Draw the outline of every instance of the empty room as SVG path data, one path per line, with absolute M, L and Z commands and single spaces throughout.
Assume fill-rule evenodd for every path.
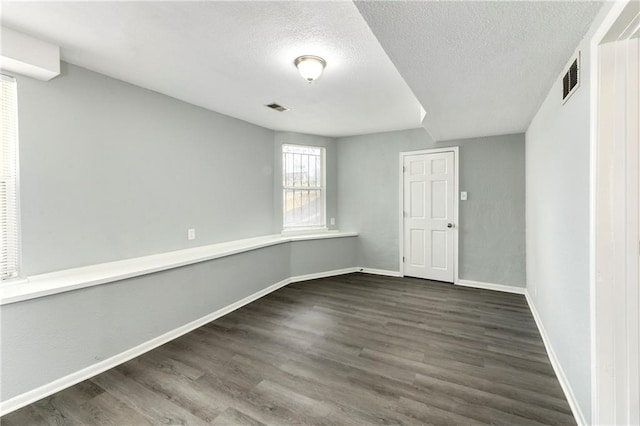
M 2 1 L 0 5 L 1 132 L 0 195 L 0 422 L 4 425 L 235 425 L 504 424 L 640 425 L 640 304 L 638 251 L 640 244 L 640 1 L 609 1 Z

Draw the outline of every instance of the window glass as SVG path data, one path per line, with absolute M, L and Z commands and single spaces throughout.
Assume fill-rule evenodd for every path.
M 283 145 L 283 220 L 284 228 L 308 228 L 325 226 L 324 213 L 325 208 L 324 177 L 324 148 L 308 146 L 288 145 Z

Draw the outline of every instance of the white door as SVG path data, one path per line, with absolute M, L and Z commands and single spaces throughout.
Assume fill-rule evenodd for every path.
M 404 217 L 403 222 L 404 252 L 404 275 L 447 282 L 454 282 L 454 191 L 455 187 L 454 152 L 434 153 L 410 155 L 404 156 L 403 173 L 404 178 L 403 191 Z

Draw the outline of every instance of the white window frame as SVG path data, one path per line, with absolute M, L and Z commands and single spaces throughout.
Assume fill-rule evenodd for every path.
M 19 207 L 19 154 L 17 82 L 14 78 L 0 73 L 1 85 L 4 93 L 6 83 L 12 85 L 7 89 L 11 92 L 9 96 L 2 96 L 2 103 L 11 102 L 10 110 L 6 116 L 4 108 L 0 112 L 0 129 L 2 133 L 0 156 L 4 166 L 0 168 L 0 182 L 4 183 L 11 189 L 4 194 L 0 191 L 0 197 L 7 197 L 0 200 L 0 205 L 6 205 L 6 209 L 0 209 L 0 258 L 0 281 L 5 282 L 20 278 L 21 265 Z M 5 126 L 11 126 L 10 130 Z M 8 119 L 9 123 L 4 122 Z
M 326 220 L 326 147 L 310 145 L 290 144 L 283 144 L 281 150 L 282 165 L 281 170 L 282 200 L 282 234 L 317 232 L 320 231 L 327 231 Z M 284 154 L 284 149 L 288 147 L 320 149 L 320 169 L 321 177 L 320 181 L 321 185 L 318 189 L 320 190 L 321 210 L 320 208 L 321 220 L 321 224 L 314 226 L 287 226 L 285 218 L 286 214 L 285 209 L 285 202 L 286 198 L 285 193 L 286 190 L 297 190 L 304 189 L 304 187 L 294 186 L 286 186 L 284 180 L 285 165 Z

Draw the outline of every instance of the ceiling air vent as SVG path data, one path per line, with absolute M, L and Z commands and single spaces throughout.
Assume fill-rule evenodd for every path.
M 580 52 L 579 51 L 575 58 L 571 61 L 569 66 L 566 72 L 563 77 L 563 92 L 562 96 L 563 102 L 564 104 L 572 94 L 578 89 L 579 85 Z
M 272 103 L 265 106 L 267 107 L 277 111 L 282 112 L 288 111 L 291 109 L 284 106 L 280 105 L 276 103 Z

